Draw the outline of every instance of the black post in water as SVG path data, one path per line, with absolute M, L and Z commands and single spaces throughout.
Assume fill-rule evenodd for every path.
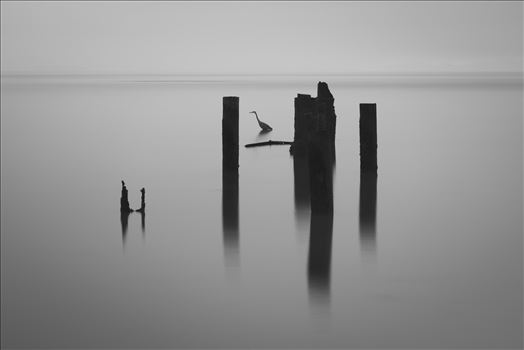
M 316 111 L 316 98 L 312 98 L 310 95 L 302 94 L 298 94 L 294 101 L 295 112 L 294 119 L 294 141 L 290 151 L 294 157 L 307 157 L 308 146 L 314 115 Z
M 223 97 L 223 108 L 222 131 L 223 164 L 224 168 L 231 170 L 238 169 L 239 147 L 239 97 Z
M 238 171 L 239 163 L 239 97 L 223 97 L 223 103 L 222 136 L 223 164 L 222 171 L 223 178 L 222 201 L 223 240 L 226 260 L 226 265 L 238 265 L 239 229 L 239 175 Z
M 309 161 L 310 193 L 311 213 L 333 213 L 333 170 L 334 164 L 333 149 L 329 140 L 323 135 L 317 134 L 313 136 L 312 140 L 309 144 Z
M 362 103 L 364 104 L 360 104 L 360 120 L 359 124 L 360 134 L 360 157 L 361 171 L 369 171 L 376 172 L 378 167 L 377 166 L 377 134 L 376 111 L 376 104 Z

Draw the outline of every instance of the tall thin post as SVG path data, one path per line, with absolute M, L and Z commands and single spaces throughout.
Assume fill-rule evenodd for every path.
M 238 171 L 239 163 L 239 97 L 223 97 L 223 104 L 222 135 L 222 153 L 223 157 L 222 170 L 222 210 L 223 240 L 226 260 L 226 264 L 231 265 L 238 265 L 239 233 L 239 175 Z
M 360 159 L 361 171 L 371 171 L 376 172 L 378 167 L 377 166 L 377 132 L 376 109 L 376 103 L 362 103 L 360 106 L 360 120 L 359 124 L 360 134 Z
M 223 97 L 223 108 L 222 131 L 223 164 L 224 168 L 231 170 L 238 169 L 239 143 L 239 97 Z

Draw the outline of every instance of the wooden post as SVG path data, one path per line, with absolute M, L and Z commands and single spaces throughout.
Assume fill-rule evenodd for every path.
M 223 167 L 229 170 L 238 169 L 239 147 L 239 97 L 223 97 L 223 108 L 222 131 Z
M 292 147 L 292 153 L 294 158 L 295 184 L 295 203 L 300 204 L 301 197 L 310 194 L 311 212 L 333 212 L 332 174 L 335 158 L 335 144 L 336 116 L 334 106 L 334 98 L 325 82 L 319 82 L 317 88 L 317 97 L 313 99 L 310 95 L 300 94 L 295 98 L 295 125 L 294 143 Z M 305 188 L 298 188 L 304 185 L 304 175 L 309 176 L 309 191 Z M 298 161 L 297 158 L 302 158 L 307 160 L 306 162 Z
M 322 116 L 323 122 L 325 125 L 325 127 L 329 141 L 333 143 L 335 142 L 336 126 L 336 116 L 334 108 L 334 98 L 329 89 L 327 83 L 323 82 L 319 82 L 317 88 L 317 97 L 316 101 L 317 107 L 317 113 Z
M 333 213 L 333 160 L 331 144 L 323 135 L 317 133 L 309 144 L 309 165 L 310 189 L 311 213 Z
M 222 154 L 223 158 L 222 175 L 222 211 L 223 239 L 226 262 L 234 265 L 238 265 L 239 229 L 239 175 L 238 171 L 239 163 L 239 97 L 223 97 L 223 104 L 222 135 Z
M 308 149 L 308 145 L 313 133 L 322 133 L 331 143 L 330 147 L 333 149 L 333 158 L 335 153 L 334 151 L 336 128 L 336 116 L 334 106 L 334 98 L 329 89 L 327 83 L 323 82 L 319 82 L 317 86 L 317 97 L 314 98 L 309 95 L 302 94 L 298 94 L 294 101 L 295 107 L 294 127 L 295 131 L 294 138 L 294 143 L 290 150 L 293 156 L 307 156 Z
M 313 98 L 309 95 L 302 94 L 298 94 L 294 101 L 295 110 L 294 121 L 294 142 L 290 150 L 294 157 L 307 157 L 307 145 L 309 141 L 309 136 L 311 131 L 314 113 L 316 108 L 315 103 L 315 98 Z
M 361 171 L 369 171 L 376 172 L 378 167 L 377 166 L 377 134 L 376 111 L 376 104 L 364 103 L 360 105 L 360 120 L 359 124 L 360 134 L 360 157 Z

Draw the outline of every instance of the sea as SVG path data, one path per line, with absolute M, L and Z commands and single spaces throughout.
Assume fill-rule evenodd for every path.
M 278 76 L 1 76 L 1 342 L 3 348 L 475 348 L 522 348 L 523 342 L 523 75 L 428 75 Z M 246 148 L 245 144 L 269 141 L 294 141 L 294 100 L 298 93 L 316 96 L 318 81 L 326 82 L 333 96 L 336 116 L 336 159 L 333 169 L 333 214 L 329 223 L 314 227 L 309 202 L 301 196 L 298 170 L 287 144 Z M 225 96 L 239 96 L 239 159 L 237 192 L 233 214 L 224 189 L 222 162 L 222 103 Z M 377 178 L 372 184 L 362 182 L 360 171 L 359 119 L 361 103 L 377 103 Z M 121 180 L 126 182 L 131 209 L 140 207 L 140 189 L 145 188 L 146 212 L 120 215 Z M 274 130 L 263 134 L 251 110 Z M 373 196 L 371 210 L 364 197 Z

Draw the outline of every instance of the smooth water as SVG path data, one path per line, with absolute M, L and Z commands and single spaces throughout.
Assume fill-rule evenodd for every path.
M 316 80 L 289 82 L 80 82 L 3 82 L 1 94 L 2 255 L 2 347 L 163 348 L 215 347 L 220 348 L 375 348 L 522 347 L 523 311 L 523 140 L 522 84 L 467 83 L 359 84 L 340 81 L 330 84 L 337 116 L 336 165 L 334 172 L 334 214 L 331 246 L 320 255 L 321 277 L 312 275 L 307 266 L 315 257 L 310 242 L 310 217 L 308 205 L 295 200 L 294 168 L 288 145 L 244 149 L 246 142 L 293 139 L 293 100 L 297 93 L 316 94 Z M 221 124 L 223 96 L 240 96 L 240 145 L 238 234 L 229 234 L 223 217 Z M 359 230 L 360 171 L 359 166 L 359 102 L 377 102 L 378 138 L 378 174 L 375 233 Z M 120 180 L 126 180 L 132 208 L 140 205 L 140 188 L 146 187 L 147 215 L 131 214 L 124 234 L 119 210 Z M 275 130 L 261 136 L 251 109 Z

